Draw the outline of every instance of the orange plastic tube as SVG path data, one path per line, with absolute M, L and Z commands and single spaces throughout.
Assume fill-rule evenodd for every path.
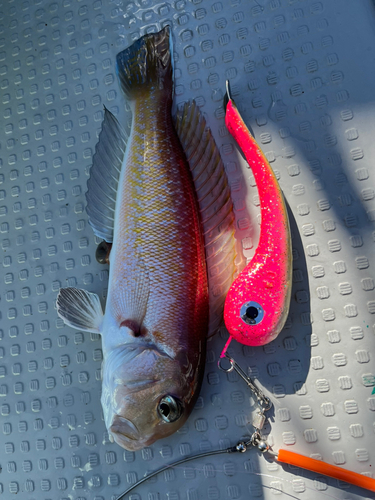
M 332 465 L 326 463 L 322 461 L 316 460 L 293 452 L 281 449 L 279 450 L 277 460 L 284 463 L 292 465 L 315 472 L 355 485 L 375 492 L 375 479 Z

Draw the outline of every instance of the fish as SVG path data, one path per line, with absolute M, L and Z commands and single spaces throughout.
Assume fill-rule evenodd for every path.
M 132 119 L 129 135 L 111 112 L 105 108 L 103 121 L 90 172 L 86 197 L 88 218 L 95 235 L 111 245 L 109 256 L 104 252 L 103 262 L 109 260 L 109 277 L 105 313 L 97 294 L 72 287 L 60 289 L 56 304 L 58 314 L 69 327 L 101 335 L 103 355 L 101 400 L 104 421 L 111 439 L 127 450 L 136 451 L 172 434 L 185 424 L 197 400 L 204 374 L 207 338 L 222 325 L 225 295 L 236 273 L 233 206 L 223 163 L 215 142 L 195 102 L 184 103 L 172 116 L 174 81 L 173 47 L 171 29 L 167 26 L 157 33 L 146 34 L 116 56 L 118 80 L 131 109 Z

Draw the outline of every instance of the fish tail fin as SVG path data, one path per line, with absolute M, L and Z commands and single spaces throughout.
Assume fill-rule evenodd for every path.
M 173 84 L 173 74 L 172 41 L 170 27 L 167 26 L 159 32 L 145 35 L 117 55 L 116 59 L 118 75 L 122 89 L 129 100 L 134 100 L 138 94 L 142 93 L 146 90 L 158 90 L 168 93 L 169 98 L 172 98 Z

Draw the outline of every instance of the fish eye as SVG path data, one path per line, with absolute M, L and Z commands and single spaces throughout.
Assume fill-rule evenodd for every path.
M 158 407 L 158 412 L 160 416 L 165 422 L 170 423 L 177 421 L 181 417 L 183 408 L 181 402 L 177 399 L 172 396 L 168 395 L 162 398 L 159 402 Z

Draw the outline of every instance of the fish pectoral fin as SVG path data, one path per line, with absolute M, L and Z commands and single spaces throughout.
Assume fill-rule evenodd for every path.
M 86 210 L 89 217 L 89 222 L 93 229 L 95 234 L 109 243 L 113 242 L 114 223 L 116 200 L 118 185 L 128 137 L 126 132 L 112 113 L 106 107 L 104 110 L 104 118 L 95 153 L 92 166 L 90 170 L 90 177 L 87 183 L 88 189 L 86 193 L 86 197 L 87 205 Z
M 129 269 L 125 277 L 121 277 L 117 283 L 117 276 L 114 277 L 114 290 L 111 295 L 111 302 L 110 306 L 113 316 L 120 319 L 120 326 L 129 328 L 134 336 L 141 336 L 141 326 L 147 311 L 147 307 L 150 290 L 150 281 L 149 272 L 146 264 L 142 258 L 140 253 L 136 248 L 134 257 L 133 264 Z
M 71 287 L 67 288 L 61 288 L 56 301 L 57 313 L 67 326 L 87 332 L 99 333 L 103 319 L 103 312 L 98 295 L 86 291 L 84 290 Z

